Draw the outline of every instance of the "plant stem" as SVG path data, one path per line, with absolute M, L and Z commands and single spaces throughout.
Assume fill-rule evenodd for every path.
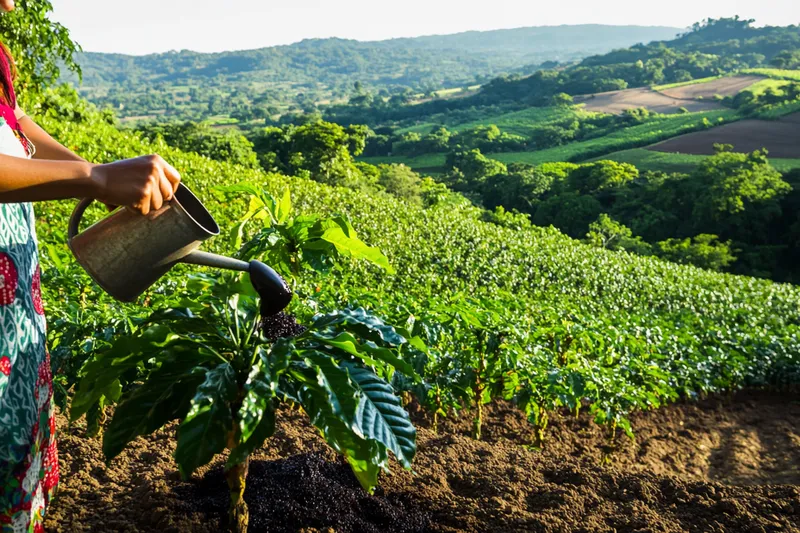
M 474 422 L 474 433 L 476 441 L 481 439 L 481 430 L 483 414 L 483 393 L 485 387 L 483 377 L 486 370 L 486 365 L 485 350 L 480 349 L 479 364 L 478 370 L 475 383 L 474 394 L 474 398 L 477 408 L 477 415 Z
M 437 385 L 435 402 L 436 402 L 434 413 L 433 423 L 433 427 L 432 429 L 434 433 L 438 433 L 438 413 L 441 408 L 441 391 Z
M 483 409 L 482 408 L 482 404 L 479 400 L 477 403 L 477 415 L 474 421 L 474 436 L 477 441 L 481 439 L 482 413 Z
M 244 462 L 234 466 L 225 472 L 226 479 L 229 487 L 230 500 L 229 515 L 229 530 L 233 533 L 246 533 L 248 528 L 249 516 L 248 508 L 244 500 L 244 495 L 249 464 L 249 456 Z
M 540 414 L 536 426 L 536 430 L 534 446 L 538 448 L 543 448 L 545 439 L 545 431 L 547 427 L 549 420 L 548 414 L 543 407 L 539 409 Z

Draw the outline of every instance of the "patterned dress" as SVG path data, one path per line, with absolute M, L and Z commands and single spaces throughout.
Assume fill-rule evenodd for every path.
M 44 532 L 43 522 L 45 510 L 56 489 L 59 476 L 56 443 L 51 370 L 46 345 L 46 326 L 40 290 L 40 270 L 32 204 L 0 204 L 0 529 L 3 533 Z M 0 102 L 0 154 L 28 158 L 29 152 L 11 108 Z

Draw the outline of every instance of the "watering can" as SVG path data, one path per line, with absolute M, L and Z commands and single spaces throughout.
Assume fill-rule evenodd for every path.
M 258 261 L 247 262 L 198 250 L 202 242 L 221 233 L 218 224 L 196 196 L 185 185 L 180 184 L 171 201 L 167 202 L 158 210 L 143 216 L 123 207 L 79 233 L 80 223 L 84 213 L 93 200 L 89 198 L 82 199 L 75 208 L 69 223 L 68 244 L 78 262 L 103 290 L 118 300 L 125 302 L 133 301 L 178 263 L 184 263 L 238 271 L 248 272 L 253 285 L 261 297 L 261 313 L 266 316 L 278 313 L 290 303 L 293 294 L 283 278 L 271 268 Z

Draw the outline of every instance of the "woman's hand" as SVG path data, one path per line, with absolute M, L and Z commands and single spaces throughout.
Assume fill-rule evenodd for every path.
M 181 181 L 180 174 L 159 155 L 150 155 L 92 167 L 91 178 L 95 191 L 93 196 L 106 204 L 128 206 L 145 215 L 161 208 L 164 202 L 171 200 Z

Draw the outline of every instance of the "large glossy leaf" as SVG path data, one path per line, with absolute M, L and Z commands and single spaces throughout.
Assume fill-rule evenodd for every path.
M 304 244 L 304 248 L 312 250 L 317 249 L 323 249 L 329 244 L 334 246 L 338 253 L 358 259 L 367 260 L 391 273 L 395 272 L 388 259 L 378 248 L 371 247 L 356 237 L 349 236 L 338 226 L 326 228 L 319 238 L 321 242 L 314 240 Z
M 363 439 L 335 414 L 328 399 L 329 395 L 328 391 L 317 382 L 316 375 L 311 369 L 299 370 L 293 368 L 290 372 L 295 380 L 303 384 L 299 392 L 299 396 L 303 409 L 308 415 L 312 423 L 319 431 L 328 444 L 338 452 L 344 455 L 358 480 L 365 490 L 371 492 L 377 484 L 377 477 L 380 470 L 388 466 L 388 458 L 386 449 L 379 441 Z
M 371 371 L 350 363 L 343 363 L 342 366 L 346 367 L 353 382 L 362 394 L 359 399 L 356 421 L 363 437 L 376 440 L 394 453 L 397 458 L 406 468 L 410 468 L 416 452 L 416 431 L 400 401 L 389 384 L 382 380 Z
M 236 445 L 229 456 L 227 463 L 231 466 L 242 462 L 269 437 L 275 432 L 275 417 L 273 404 L 276 397 L 277 385 L 274 381 L 271 373 L 269 355 L 263 347 L 257 347 L 256 362 L 252 368 L 244 387 L 245 395 L 237 414 L 238 432 Z
M 275 211 L 275 217 L 279 224 L 283 224 L 287 221 L 292 209 L 291 196 L 290 189 L 286 188 L 280 201 L 277 203 Z
M 333 413 L 349 426 L 356 430 L 355 419 L 359 402 L 358 393 L 352 382 L 346 369 L 342 367 L 328 354 L 312 350 L 304 350 L 299 353 L 316 373 L 317 381 L 322 390 L 327 394 L 330 407 Z
M 228 364 L 223 364 L 207 372 L 203 382 L 192 399 L 190 409 L 186 417 L 179 427 L 177 447 L 175 453 L 175 460 L 179 464 L 182 475 L 188 477 L 199 467 L 205 465 L 217 454 L 224 450 L 229 432 L 233 430 L 233 419 L 230 404 L 235 398 L 237 391 L 235 370 Z
M 116 457 L 126 445 L 138 436 L 152 433 L 170 421 L 180 418 L 186 414 L 190 407 L 190 402 L 200 384 L 204 381 L 207 370 L 201 367 L 196 367 L 194 362 L 190 360 L 168 362 L 152 373 L 146 383 L 125 394 L 115 411 L 114 416 L 103 436 L 103 450 L 107 460 Z
M 341 350 L 348 354 L 362 359 L 366 364 L 380 366 L 383 364 L 388 364 L 393 368 L 414 379 L 419 379 L 418 375 L 410 364 L 399 357 L 399 355 L 393 350 L 376 346 L 373 342 L 360 343 L 353 335 L 347 332 L 342 332 L 333 337 L 324 333 L 315 331 L 311 335 L 312 338 L 324 344 Z
M 78 386 L 72 402 L 70 415 L 71 420 L 75 421 L 88 411 L 101 397 L 111 395 L 112 391 L 120 386 L 118 380 L 123 374 L 146 360 L 162 354 L 170 347 L 183 341 L 179 336 L 173 333 L 169 327 L 162 325 L 155 325 L 146 329 L 141 335 L 124 337 L 117 340 L 108 351 L 98 356 L 84 367 L 84 376 Z
M 379 345 L 386 344 L 397 346 L 407 343 L 406 339 L 393 327 L 387 324 L 378 317 L 361 307 L 354 309 L 344 309 L 317 318 L 313 325 L 317 331 L 332 326 L 345 326 L 350 330 L 355 332 L 365 339 L 370 340 Z

